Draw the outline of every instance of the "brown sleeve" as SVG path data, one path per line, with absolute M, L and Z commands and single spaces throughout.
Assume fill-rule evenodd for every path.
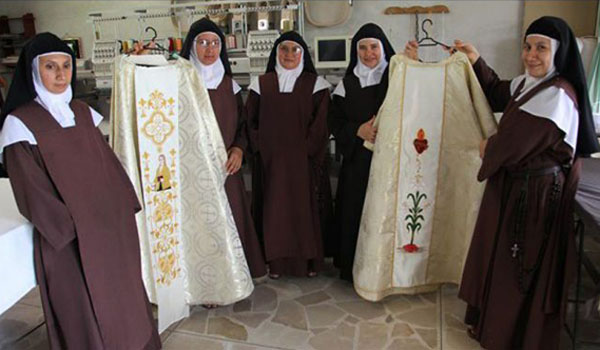
M 114 153 L 112 158 L 115 166 L 120 176 L 122 184 L 125 190 L 124 194 L 131 203 L 132 207 L 133 207 L 134 213 L 138 213 L 142 208 L 136 193 L 133 185 L 123 166 L 115 154 Z
M 501 80 L 493 70 L 486 63 L 481 57 L 472 65 L 481 86 L 491 107 L 494 112 L 503 112 L 510 99 L 510 81 L 506 80 Z
M 327 116 L 330 98 L 328 89 L 325 89 L 313 94 L 313 108 L 312 119 L 308 127 L 308 135 L 307 139 L 308 147 L 308 152 L 310 157 L 321 157 L 325 151 L 329 134 L 327 126 Z
M 135 213 L 139 212 L 142 208 L 137 195 L 134 187 L 129 177 L 122 164 L 113 150 L 104 139 L 104 137 L 98 128 L 95 128 L 99 141 L 105 146 L 110 158 L 119 174 L 120 181 L 124 189 L 125 189 L 124 194 L 131 203 Z
M 20 142 L 6 147 L 4 151 L 4 161 L 19 211 L 25 217 L 32 223 L 42 236 L 54 249 L 59 250 L 63 248 L 76 237 L 75 226 L 69 210 L 63 201 L 48 174 L 41 164 L 43 164 L 38 148 L 26 142 Z
M 537 117 L 522 111 L 518 118 L 514 118 L 510 124 L 501 125 L 497 133 L 488 139 L 482 164 L 478 174 L 478 180 L 482 181 L 493 175 L 502 167 L 510 167 L 532 158 L 542 153 L 559 142 L 563 137 L 562 131 L 551 121 L 545 118 Z
M 232 147 L 237 147 L 241 149 L 245 153 L 248 145 L 247 126 L 247 115 L 246 110 L 244 107 L 241 92 L 236 93 L 237 112 L 238 116 L 237 120 L 238 122 L 237 124 L 235 138 L 233 142 Z
M 248 142 L 249 153 L 258 153 L 258 127 L 260 100 L 260 95 L 253 91 L 250 91 L 247 99 L 245 108 L 246 112 L 247 120 Z
M 341 152 L 345 159 L 351 159 L 357 147 L 362 147 L 362 140 L 356 135 L 361 124 L 360 122 L 349 120 L 344 111 L 343 105 L 346 98 L 336 95 L 334 95 L 329 108 L 329 121 L 328 123 L 330 132 L 334 135 L 337 149 Z

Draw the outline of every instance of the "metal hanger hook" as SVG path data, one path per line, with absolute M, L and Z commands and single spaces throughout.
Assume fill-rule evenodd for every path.
M 145 30 L 146 34 L 149 30 L 152 30 L 154 36 L 153 37 L 151 40 L 154 41 L 157 37 L 157 32 L 152 26 L 148 26 L 148 28 L 147 26 Z
M 429 34 L 427 30 L 425 28 L 425 24 L 428 23 L 429 23 L 432 27 L 433 23 L 431 19 L 424 19 L 421 26 L 422 31 L 425 33 L 425 38 L 429 38 Z

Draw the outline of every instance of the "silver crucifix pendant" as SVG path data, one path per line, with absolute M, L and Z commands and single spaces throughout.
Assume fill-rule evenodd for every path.
M 520 249 L 517 243 L 515 243 L 512 247 L 511 249 L 512 253 L 512 258 L 516 258 L 518 253 Z

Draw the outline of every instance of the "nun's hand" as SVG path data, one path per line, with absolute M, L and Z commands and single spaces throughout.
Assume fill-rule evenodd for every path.
M 411 40 L 406 43 L 404 54 L 410 58 L 414 60 L 418 60 L 418 50 L 419 46 L 416 40 Z
M 0 79 L 0 88 L 6 87 L 6 82 L 1 76 Z
M 243 153 L 242 149 L 234 146 L 228 152 L 228 159 L 225 165 L 226 169 L 228 175 L 233 175 L 238 172 L 242 165 Z
M 375 116 L 373 116 L 370 120 L 362 124 L 359 128 L 357 132 L 357 136 L 358 136 L 364 140 L 370 142 L 370 143 L 374 143 L 377 135 L 377 129 L 378 128 L 373 125 L 374 124 Z
M 473 64 L 479 59 L 480 55 L 476 48 L 470 43 L 468 42 L 464 42 L 460 40 L 455 40 L 454 42 L 454 46 L 451 48 L 466 54 L 471 64 Z
M 480 157 L 482 160 L 485 154 L 485 150 L 487 145 L 487 139 L 481 140 L 479 148 Z

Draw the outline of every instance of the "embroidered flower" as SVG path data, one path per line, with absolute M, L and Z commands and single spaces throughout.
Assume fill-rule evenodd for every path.
M 410 213 L 405 217 L 406 225 L 406 229 L 411 233 L 411 239 L 409 244 L 402 246 L 402 249 L 408 253 L 416 252 L 419 248 L 414 242 L 415 234 L 421 230 L 422 226 L 421 222 L 425 220 L 423 213 L 422 201 L 424 201 L 427 197 L 426 193 L 421 193 L 419 190 L 414 193 L 409 193 L 406 199 L 412 200 L 412 207 L 410 207 L 408 211 Z
M 414 244 L 410 243 L 412 244 L 407 244 L 403 246 L 402 247 L 402 248 L 405 252 L 410 253 L 416 252 L 420 249 L 419 248 L 416 244 Z

